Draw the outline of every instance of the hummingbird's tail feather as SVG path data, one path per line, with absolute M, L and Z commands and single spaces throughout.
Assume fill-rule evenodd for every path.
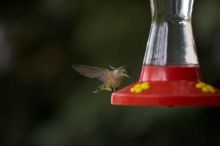
M 104 90 L 104 84 L 100 86 L 94 91 L 93 92 L 93 93 L 97 93 L 103 90 Z
M 115 91 L 110 88 L 105 86 L 107 85 L 103 84 L 102 85 L 98 87 L 94 92 L 93 90 L 93 93 L 97 93 L 104 90 L 107 91 Z
M 93 93 L 97 93 L 101 90 L 96 90 L 94 91 L 93 92 Z

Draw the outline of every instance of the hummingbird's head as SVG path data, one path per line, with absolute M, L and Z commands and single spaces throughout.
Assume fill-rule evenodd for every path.
M 116 67 L 115 71 L 117 75 L 121 77 L 125 77 L 129 78 L 130 77 L 128 71 L 125 67 L 122 66 L 117 68 Z

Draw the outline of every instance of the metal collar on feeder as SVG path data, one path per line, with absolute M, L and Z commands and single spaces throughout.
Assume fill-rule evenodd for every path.
M 128 86 L 112 94 L 111 101 L 113 105 L 128 105 L 137 106 L 141 105 L 158 106 L 220 106 L 220 91 L 217 89 L 201 81 L 200 70 L 196 53 L 191 23 L 191 16 L 194 0 L 151 0 L 152 22 L 143 65 L 139 81 Z

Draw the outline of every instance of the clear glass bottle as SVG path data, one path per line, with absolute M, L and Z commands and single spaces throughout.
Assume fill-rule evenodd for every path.
M 153 66 L 174 65 L 195 66 L 199 64 L 197 58 L 195 45 L 194 40 L 191 23 L 191 17 L 193 4 L 194 0 L 151 0 L 150 3 L 151 3 L 152 21 L 151 28 L 147 44 L 144 60 L 144 65 L 155 65 Z

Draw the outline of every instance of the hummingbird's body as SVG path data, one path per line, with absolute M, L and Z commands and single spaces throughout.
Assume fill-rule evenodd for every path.
M 115 67 L 110 67 L 111 69 L 95 67 L 84 65 L 74 65 L 72 66 L 74 70 L 83 75 L 90 78 L 97 78 L 104 83 L 100 86 L 98 88 L 94 93 L 95 93 L 102 90 L 112 91 L 116 91 L 117 89 L 120 85 L 125 77 L 129 77 L 126 70 L 125 71 L 124 67 L 114 68 Z

